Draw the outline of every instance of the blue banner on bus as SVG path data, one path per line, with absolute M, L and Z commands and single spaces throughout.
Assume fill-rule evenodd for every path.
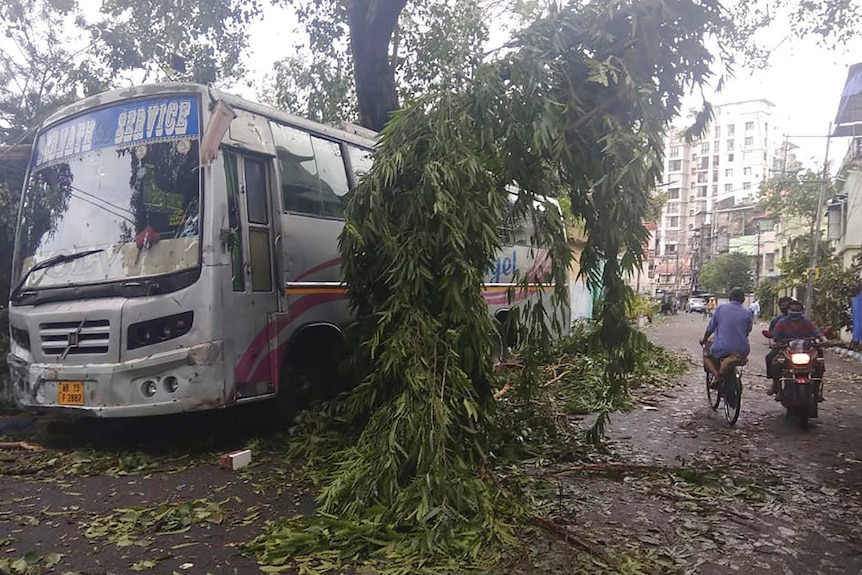
M 55 125 L 40 135 L 36 143 L 34 165 L 37 169 L 47 165 L 65 161 L 90 152 L 108 148 L 125 148 L 144 144 L 200 137 L 200 130 L 197 97 L 177 96 L 126 102 L 79 116 L 72 120 Z

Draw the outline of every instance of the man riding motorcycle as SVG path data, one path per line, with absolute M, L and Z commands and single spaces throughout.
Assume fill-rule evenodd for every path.
M 781 349 L 777 346 L 773 346 L 767 354 L 765 359 L 766 363 L 766 377 L 772 380 L 772 387 L 767 393 L 774 396 L 778 388 L 778 378 L 781 375 L 776 375 L 773 370 L 774 361 Z M 794 301 L 793 297 L 783 296 L 778 301 L 778 305 L 780 313 L 772 319 L 769 325 L 769 332 L 772 333 L 774 331 L 776 324 L 787 316 L 790 303 Z
M 795 300 L 789 304 L 787 316 L 777 322 L 771 332 L 774 341 L 779 345 L 797 339 L 816 339 L 821 342 L 827 340 L 816 325 L 804 315 L 804 305 L 800 302 Z M 823 372 L 822 362 L 817 362 L 815 375 L 822 380 Z M 773 386 L 768 395 L 774 395 L 778 388 L 773 378 Z M 823 401 L 823 391 L 821 382 L 818 401 Z M 818 349 L 818 356 L 822 358 L 822 350 Z
M 753 325 L 753 319 L 751 313 L 741 305 L 745 298 L 744 291 L 738 287 L 732 289 L 730 293 L 730 302 L 718 306 L 710 320 L 700 344 L 704 347 L 708 339 L 715 333 L 715 338 L 709 353 L 704 353 L 704 367 L 714 376 L 713 385 L 717 387 L 721 377 L 720 368 L 722 360 L 733 355 L 747 357 L 751 351 L 748 337 Z

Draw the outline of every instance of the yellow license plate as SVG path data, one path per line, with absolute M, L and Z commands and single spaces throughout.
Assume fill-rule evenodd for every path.
M 65 405 L 84 405 L 84 383 L 79 381 L 61 381 L 58 385 L 58 404 Z

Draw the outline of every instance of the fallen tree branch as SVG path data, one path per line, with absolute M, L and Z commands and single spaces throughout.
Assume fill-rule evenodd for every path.
M 501 399 L 505 394 L 513 388 L 513 384 L 511 381 L 507 381 L 501 389 L 494 393 L 494 399 L 497 400 Z
M 548 387 L 553 384 L 555 383 L 565 376 L 569 374 L 572 370 L 570 369 L 568 370 L 564 370 L 549 381 L 543 384 L 542 387 Z
M 43 447 L 38 445 L 29 443 L 25 441 L 21 441 L 17 442 L 0 442 L 0 449 L 23 449 L 31 451 L 42 451 Z
M 531 521 L 537 526 L 550 533 L 559 539 L 592 555 L 597 557 L 604 558 L 604 554 L 594 545 L 580 538 L 574 533 L 567 526 L 561 525 L 547 518 L 536 515 L 530 515 Z
M 524 369 L 525 366 L 520 362 L 516 361 L 505 361 L 497 363 L 493 367 L 493 372 L 501 371 L 502 369 L 510 367 Z

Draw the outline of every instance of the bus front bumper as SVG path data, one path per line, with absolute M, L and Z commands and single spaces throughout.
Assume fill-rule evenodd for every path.
M 18 406 L 25 409 L 60 411 L 86 416 L 107 417 L 129 417 L 167 414 L 218 408 L 227 405 L 224 380 L 222 344 L 220 340 L 152 355 L 142 359 L 113 364 L 94 364 L 76 365 L 31 363 L 13 354 L 8 355 L 13 399 Z

